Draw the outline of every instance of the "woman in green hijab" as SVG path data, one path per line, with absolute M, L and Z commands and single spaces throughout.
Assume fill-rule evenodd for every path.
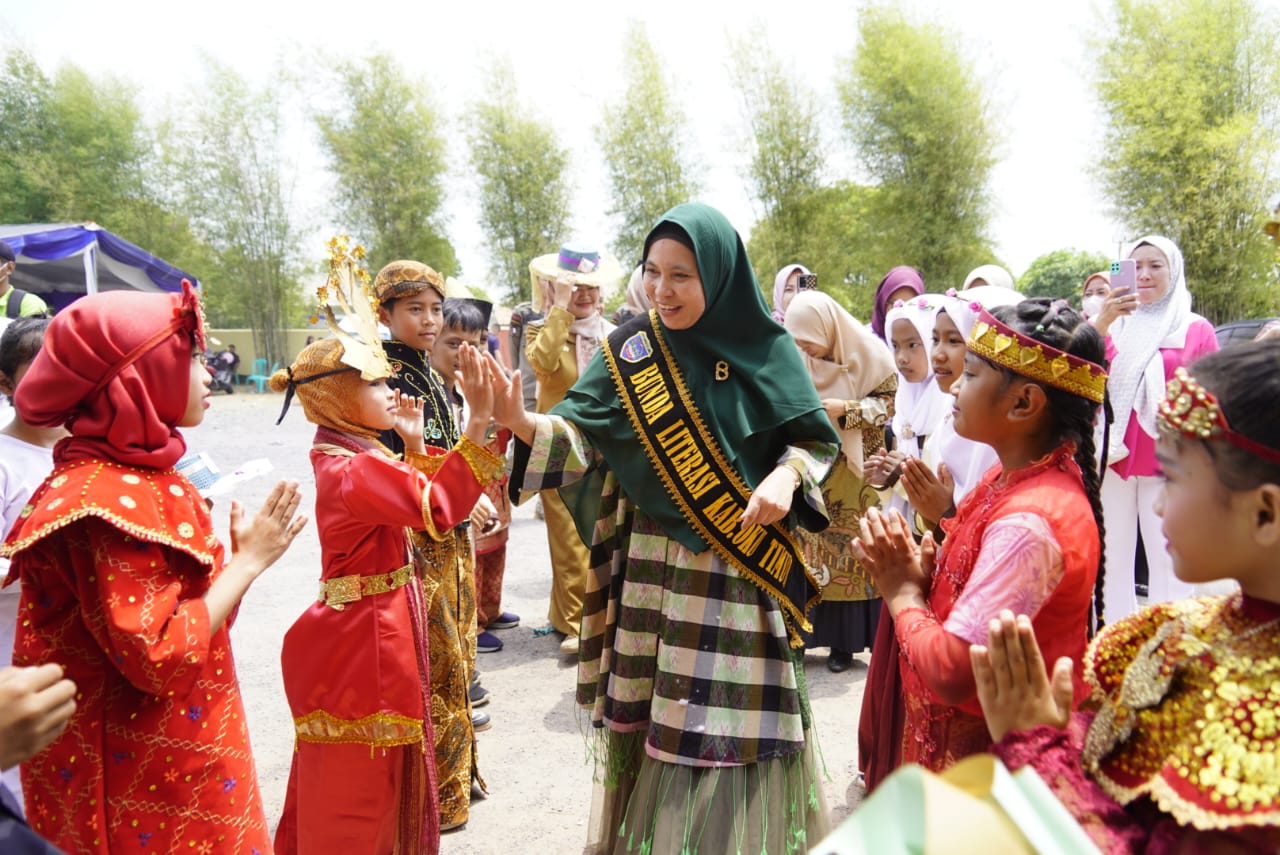
M 531 447 L 528 464 L 512 476 L 526 491 L 560 487 L 593 549 L 582 621 L 578 697 L 598 730 L 598 793 L 589 852 L 804 852 L 828 828 L 825 803 L 814 772 L 798 635 L 818 592 L 789 532 L 794 524 L 818 531 L 828 523 L 819 488 L 839 450 L 838 441 L 791 339 L 769 316 L 740 238 L 721 213 L 705 205 L 685 204 L 666 213 L 645 242 L 644 284 L 655 309 L 616 329 L 560 405 L 544 416 L 524 411 L 518 382 L 493 379 L 502 398 L 495 416 Z

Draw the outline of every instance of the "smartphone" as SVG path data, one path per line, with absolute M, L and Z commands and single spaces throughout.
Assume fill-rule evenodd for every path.
M 817 288 L 817 274 L 800 274 L 797 278 L 797 290 L 808 290 Z
M 1117 292 L 1132 292 L 1136 286 L 1136 261 L 1130 258 L 1110 262 L 1110 288 L 1113 295 Z

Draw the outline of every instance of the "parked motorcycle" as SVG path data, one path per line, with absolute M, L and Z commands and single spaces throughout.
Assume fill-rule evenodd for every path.
M 211 391 L 224 391 L 229 394 L 234 394 L 234 385 L 235 377 L 234 373 L 235 361 L 233 356 L 229 351 L 221 350 L 207 355 L 207 366 L 212 376 Z

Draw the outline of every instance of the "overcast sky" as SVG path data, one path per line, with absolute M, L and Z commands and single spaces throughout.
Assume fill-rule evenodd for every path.
M 642 5 L 592 0 L 444 2 L 275 3 L 270 0 L 226 0 L 216 3 L 44 0 L 0 0 L 0 37 L 32 53 L 48 74 L 71 61 L 95 75 L 111 73 L 135 83 L 147 108 L 157 110 L 201 79 L 201 51 L 256 80 L 265 79 L 277 57 L 323 51 L 358 56 L 377 49 L 394 53 L 408 73 L 427 79 L 451 123 L 454 175 L 450 178 L 449 229 L 468 281 L 481 283 L 487 264 L 456 118 L 479 93 L 480 71 L 497 55 L 512 59 L 523 100 L 558 130 L 571 150 L 576 193 L 571 222 L 578 238 L 603 244 L 612 234 L 604 229 L 607 189 L 591 131 L 601 106 L 621 93 L 620 49 L 628 18 L 642 21 L 692 123 L 691 149 L 703 172 L 703 200 L 720 207 L 746 236 L 756 218 L 744 183 L 745 159 L 739 148 L 740 105 L 727 77 L 727 41 L 758 25 L 765 27 L 773 48 L 818 92 L 829 118 L 824 127 L 833 138 L 842 132 L 832 81 L 836 70 L 851 56 L 856 37 L 856 7 L 852 2 L 655 0 Z M 992 231 L 1000 257 L 1018 274 L 1043 252 L 1067 246 L 1112 254 L 1123 235 L 1111 221 L 1088 168 L 1098 154 L 1102 128 L 1089 84 L 1086 39 L 1104 28 L 1098 3 L 1076 0 L 1051 3 L 1020 0 L 916 0 L 905 5 L 919 19 L 939 22 L 953 32 L 992 88 L 992 132 L 1001 141 L 994 183 L 996 210 Z M 342 224 L 322 221 L 328 177 L 304 138 L 291 159 L 302 167 L 297 200 L 326 234 Z M 850 164 L 834 164 L 836 169 L 855 178 Z M 318 235 L 316 257 L 324 254 Z

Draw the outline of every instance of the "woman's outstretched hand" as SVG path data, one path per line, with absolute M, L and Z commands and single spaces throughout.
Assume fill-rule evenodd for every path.
M 978 695 L 992 740 L 999 741 L 1011 730 L 1026 730 L 1043 724 L 1066 728 L 1070 717 L 1073 697 L 1072 660 L 1063 656 L 1056 663 L 1050 680 L 1029 616 L 1020 615 L 1015 619 L 1012 611 L 1004 610 L 989 625 L 987 646 L 971 645 L 970 654 Z
M 525 444 L 532 445 L 535 428 L 535 424 L 531 414 L 525 410 L 520 370 L 515 371 L 509 378 L 492 354 L 485 353 L 483 357 L 485 361 L 485 381 L 489 386 L 492 403 L 492 417 L 498 424 L 508 428 Z M 464 373 L 467 366 L 463 363 Z
M 211 626 L 215 631 L 222 626 L 253 582 L 284 553 L 307 522 L 307 516 L 297 514 L 301 496 L 297 482 L 280 481 L 274 487 L 264 503 L 252 519 L 246 519 L 242 506 L 238 502 L 232 501 L 230 517 L 231 560 L 227 563 L 204 596 Z

